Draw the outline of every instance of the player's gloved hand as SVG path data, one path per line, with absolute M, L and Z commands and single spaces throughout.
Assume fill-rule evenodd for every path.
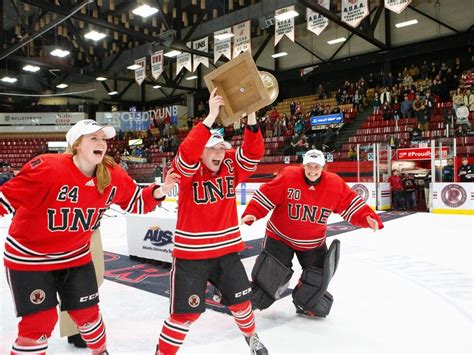
M 378 222 L 376 220 L 369 216 L 367 216 L 367 222 L 372 230 L 377 231 L 379 228 Z
M 166 175 L 164 183 L 160 186 L 160 188 L 155 190 L 154 193 L 154 198 L 160 199 L 161 198 L 166 195 L 171 191 L 175 184 L 179 183 L 181 178 L 180 174 L 175 173 L 173 169 L 171 169 L 173 168 L 169 169 Z
M 250 225 L 254 222 L 255 222 L 257 218 L 253 215 L 244 215 L 241 220 L 241 224 L 245 224 Z
M 180 182 L 181 176 L 178 174 L 174 172 L 173 168 L 172 168 L 170 169 L 169 169 L 166 175 L 164 183 L 161 187 L 161 189 L 164 194 L 168 194 L 172 189 L 174 185 Z
M 247 124 L 249 125 L 253 125 L 257 124 L 256 115 L 256 114 L 257 113 L 253 112 L 249 114 L 248 113 L 247 120 Z

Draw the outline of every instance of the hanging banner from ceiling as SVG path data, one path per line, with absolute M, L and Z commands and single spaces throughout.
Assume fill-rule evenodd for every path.
M 329 22 L 328 18 L 325 17 L 309 8 L 306 8 L 307 30 L 311 31 L 317 35 L 320 35 L 327 26 L 328 26 Z M 318 0 L 318 4 L 328 10 L 330 6 L 330 0 Z
M 155 80 L 157 80 L 163 71 L 163 50 L 156 52 L 151 56 L 151 67 L 152 75 Z
M 411 0 L 385 0 L 385 8 L 389 10 L 398 14 L 399 14 L 404 11 L 404 9 L 413 1 Z
M 217 62 L 221 56 L 222 55 L 223 55 L 230 60 L 231 58 L 232 60 L 231 45 L 231 37 L 221 40 L 217 39 L 216 36 L 221 35 L 227 34 L 231 34 L 233 32 L 232 31 L 231 27 L 220 30 L 214 33 L 214 63 L 218 63 Z
M 207 53 L 208 49 L 208 38 L 207 36 L 199 40 L 193 42 L 193 49 Z M 193 73 L 201 63 L 202 64 L 208 68 L 209 66 L 209 58 L 201 56 L 195 55 L 193 55 L 193 71 L 192 69 Z
M 247 51 L 251 51 L 251 21 L 250 20 L 243 22 L 233 26 L 234 40 L 233 58 L 237 57 L 239 53 Z
M 136 60 L 135 59 L 135 64 L 140 65 L 140 68 L 136 69 L 135 72 L 135 80 L 139 86 L 140 86 L 145 79 L 146 77 L 146 57 L 144 57 Z
M 369 13 L 368 0 L 342 0 L 342 5 L 341 14 L 342 12 L 341 20 L 346 23 L 352 27 L 356 28 Z
M 177 56 L 176 75 L 184 68 L 186 68 L 190 73 L 192 70 L 192 59 L 191 54 L 187 52 L 184 52 Z M 189 48 L 191 48 L 191 42 L 189 42 L 185 45 Z
M 275 20 L 275 47 L 279 41 L 284 37 L 282 36 L 287 36 L 290 40 L 294 42 L 295 31 L 294 30 L 294 17 L 281 21 L 279 20 Z M 294 6 L 289 6 L 284 8 L 278 9 L 275 12 L 275 16 L 281 15 L 285 13 L 290 11 L 294 11 Z

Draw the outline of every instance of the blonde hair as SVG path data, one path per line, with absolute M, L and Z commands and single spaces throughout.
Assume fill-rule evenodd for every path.
M 97 187 L 99 193 L 103 194 L 105 190 L 111 183 L 111 176 L 110 172 L 108 168 L 117 165 L 114 159 L 110 155 L 105 155 L 101 163 L 98 164 L 96 169 Z M 77 154 L 77 149 L 82 140 L 82 135 L 74 143 L 72 147 L 69 144 L 64 154 L 72 154 L 73 156 Z

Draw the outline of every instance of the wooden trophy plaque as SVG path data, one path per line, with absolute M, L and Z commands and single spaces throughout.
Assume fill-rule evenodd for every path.
M 272 102 L 268 92 L 261 78 L 258 70 L 250 52 L 248 51 L 242 53 L 232 60 L 224 64 L 205 76 L 204 80 L 210 92 L 217 87 L 217 93 L 224 98 L 224 106 L 221 106 L 219 116 L 224 126 L 227 126 L 240 119 L 244 114 L 256 111 L 268 105 Z

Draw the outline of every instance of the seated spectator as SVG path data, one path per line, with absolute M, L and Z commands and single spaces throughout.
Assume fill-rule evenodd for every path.
M 131 155 L 138 157 L 142 157 L 143 155 L 143 149 L 141 145 L 139 145 L 135 147 L 132 151 Z
M 127 171 L 129 167 L 128 166 L 128 165 L 124 160 L 120 159 L 119 165 L 125 170 Z
M 459 57 L 455 58 L 455 63 L 453 69 L 453 74 L 455 79 L 459 80 L 461 77 L 463 71 L 463 67 L 461 61 Z
M 326 131 L 324 140 L 323 149 L 324 152 L 330 152 L 334 151 L 337 136 L 338 132 L 330 124 Z
M 466 135 L 469 130 L 471 126 L 471 124 L 469 120 L 469 109 L 462 103 L 456 110 L 456 124 L 457 126 L 462 128 L 462 133 L 463 131 Z
M 1 169 L 0 172 L 0 186 L 2 185 L 16 176 L 12 172 L 10 164 L 7 162 L 3 162 L 1 163 L 0 164 Z
M 421 68 L 421 79 L 425 80 L 429 77 L 429 73 L 430 69 L 426 60 L 424 60 L 422 65 Z
M 467 106 L 470 112 L 474 112 L 474 93 L 473 91 L 472 93 L 470 89 L 468 89 L 463 97 L 464 104 Z
M 409 72 L 407 72 L 403 79 L 403 85 L 406 86 L 411 86 L 413 83 L 413 78 L 407 73 Z
M 348 159 L 351 161 L 356 161 L 357 159 L 357 153 L 356 148 L 355 146 L 351 146 L 349 151 L 348 154 Z
M 297 102 L 299 103 L 296 106 L 296 115 L 302 114 L 303 112 L 303 104 L 301 102 Z
M 466 74 L 462 75 L 462 76 L 461 80 L 465 89 L 470 89 L 472 85 L 473 81 L 473 75 L 471 71 L 472 70 L 467 70 Z
M 453 95 L 452 97 L 453 107 L 454 112 L 456 112 L 457 108 L 462 104 L 464 103 L 464 96 L 460 87 L 458 87 L 456 91 Z
M 380 94 L 379 98 L 381 103 L 385 103 L 386 101 L 390 106 L 392 103 L 392 96 L 390 91 L 388 87 L 385 87 L 385 88 L 381 94 Z
M 416 94 L 415 100 L 414 100 L 412 104 L 412 108 L 414 113 L 415 118 L 419 121 L 422 114 L 423 113 L 422 110 L 424 107 L 424 106 L 419 94 Z
M 356 112 L 360 112 L 360 109 L 362 101 L 362 96 L 360 93 L 359 89 L 356 89 L 353 98 L 353 103 L 356 110 Z
M 410 142 L 413 144 L 411 145 L 417 146 L 418 144 L 422 139 L 422 130 L 418 127 L 414 127 L 410 133 Z
M 296 104 L 293 99 L 292 101 L 291 99 L 290 106 L 290 115 L 293 116 L 296 114 Z
M 412 63 L 410 66 L 409 70 L 408 68 L 408 74 L 414 79 L 412 80 L 416 80 L 418 79 L 420 74 L 419 69 L 419 68 Z
M 388 102 L 386 101 L 385 101 L 381 108 L 383 119 L 386 121 L 388 121 L 392 119 L 392 115 L 391 108 Z
M 374 98 L 372 102 L 373 109 L 373 113 L 375 114 L 379 111 L 381 104 L 377 93 L 376 92 Z

